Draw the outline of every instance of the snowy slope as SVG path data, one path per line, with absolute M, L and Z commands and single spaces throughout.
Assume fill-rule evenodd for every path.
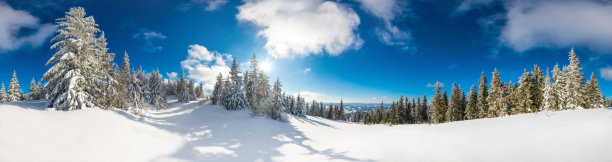
M 95 109 L 82 110 L 67 112 L 44 109 L 41 101 L 0 104 L 0 161 L 612 161 L 612 109 L 575 110 L 551 113 L 549 118 L 545 113 L 520 115 L 502 118 L 476 120 L 433 125 L 364 125 L 327 120 L 316 117 L 299 118 L 291 117 L 288 123 L 280 122 L 257 116 L 253 116 L 247 111 L 227 111 L 218 106 L 208 105 L 171 103 L 169 109 L 149 112 L 144 120 L 123 112 Z

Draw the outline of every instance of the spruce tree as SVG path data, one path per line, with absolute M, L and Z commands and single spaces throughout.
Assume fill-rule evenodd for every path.
M 430 116 L 428 115 L 429 109 L 430 109 L 428 105 L 427 96 L 425 95 L 423 95 L 423 98 L 421 112 L 421 118 L 423 123 L 431 121 L 430 120 Z
M 111 99 L 104 97 L 111 91 L 116 90 L 116 86 L 108 86 L 118 84 L 111 74 L 112 62 L 115 54 L 107 53 L 106 40 L 103 33 L 96 37 L 97 33 L 100 32 L 92 16 L 86 17 L 85 10 L 80 7 L 74 7 L 67 12 L 65 17 L 57 19 L 58 35 L 52 38 L 54 42 L 51 48 L 56 49 L 56 53 L 50 58 L 46 65 L 53 65 L 44 75 L 42 79 L 47 81 L 45 88 L 49 95 L 47 106 L 54 107 L 59 110 L 69 110 L 80 109 L 90 107 L 107 106 L 109 105 L 100 105 Z
M 457 83 L 453 83 L 453 87 L 451 91 L 450 101 L 446 114 L 446 121 L 450 122 L 462 120 L 461 109 L 462 99 L 460 94 L 461 92 L 460 88 Z
M 529 112 L 536 112 L 540 111 L 540 108 L 542 103 L 543 97 L 543 93 L 542 91 L 544 87 L 544 78 L 542 70 L 536 65 L 534 65 L 530 77 L 530 86 L 529 90 L 530 94 L 529 98 L 531 102 L 529 106 Z
M 565 89 L 566 93 L 562 94 L 566 96 L 564 98 L 567 105 L 565 106 L 569 109 L 579 109 L 584 108 L 585 104 L 585 98 L 584 78 L 584 74 L 581 72 L 582 68 L 578 57 L 575 52 L 573 48 L 569 51 L 569 56 L 570 64 L 563 68 L 565 80 Z
M 280 81 L 278 77 L 273 86 L 272 103 L 272 108 L 270 116 L 274 119 L 281 119 L 281 114 L 284 110 L 284 108 L 282 105 L 283 97 L 281 88 L 282 86 Z
M 8 95 L 5 88 L 4 83 L 5 82 L 2 82 L 2 86 L 0 90 L 0 103 L 8 102 Z
M 558 64 L 556 64 L 553 69 L 552 74 L 553 72 L 553 79 L 552 77 L 553 82 L 551 86 L 552 86 L 552 93 L 550 97 L 551 103 L 551 110 L 560 110 L 565 109 L 565 98 L 562 98 L 565 92 L 564 90 L 565 86 L 565 82 L 564 75 L 563 71 L 561 71 Z
M 601 97 L 602 96 L 601 92 L 599 88 L 598 81 L 596 78 L 594 73 L 591 73 L 590 79 L 587 83 L 586 88 L 586 107 L 584 108 L 602 108 L 605 103 L 604 104 L 605 98 L 603 101 Z
M 502 83 L 500 79 L 501 79 L 499 73 L 495 67 L 493 74 L 492 72 L 492 79 L 490 84 L 490 88 L 488 94 L 487 99 L 486 99 L 489 106 L 488 113 L 487 117 L 491 118 L 492 117 L 498 117 L 498 114 L 502 107 L 501 103 L 498 102 L 501 97 L 502 89 Z
M 167 107 L 166 94 L 164 90 L 163 89 L 162 77 L 158 69 L 152 73 L 148 84 L 150 88 L 150 99 L 149 103 L 155 107 L 157 109 L 165 108 Z
M 429 116 L 430 118 L 430 122 L 435 124 L 438 123 L 443 122 L 444 114 L 443 109 L 442 111 L 444 104 L 441 102 L 443 102 L 442 95 L 440 91 L 440 84 L 436 82 L 436 86 L 434 90 L 434 96 L 432 100 L 432 104 L 430 110 Z
M 474 84 L 472 86 L 468 95 L 467 102 L 464 119 L 469 120 L 473 119 L 477 119 L 478 101 L 478 95 L 477 97 L 478 91 Z
M 478 108 L 477 118 L 485 118 L 489 115 L 488 114 L 489 105 L 487 101 L 488 95 L 487 79 L 483 71 L 481 74 L 481 78 L 479 81 L 479 83 L 478 102 L 477 106 Z
M 16 72 L 14 70 L 13 75 L 13 76 L 9 85 L 8 96 L 7 102 L 21 101 L 22 99 L 22 91 L 20 87 Z
M 221 92 L 223 88 L 223 77 L 221 73 L 220 72 L 217 76 L 215 84 L 213 90 L 211 98 L 212 104 L 216 105 L 220 104 L 221 96 Z
M 548 112 L 552 110 L 553 108 L 554 101 L 553 98 L 553 94 L 554 92 L 550 76 L 549 77 L 548 69 L 545 77 L 544 84 L 543 95 L 542 110 L 545 111 L 546 111 L 548 117 Z
M 185 76 L 185 74 L 184 70 L 182 70 L 181 75 L 178 81 L 178 95 L 177 97 L 179 102 L 181 102 L 185 103 L 189 102 L 189 95 L 188 82 Z
M 517 95 L 518 101 L 516 108 L 517 109 L 513 111 L 516 113 L 526 113 L 530 112 L 530 108 L 532 104 L 532 94 L 530 90 L 532 86 L 530 85 L 534 83 L 530 81 L 531 75 L 525 68 L 524 71 L 522 75 L 519 79 L 519 86 Z
M 30 90 L 27 96 L 28 96 L 28 100 L 39 100 L 40 98 L 40 92 L 37 85 L 36 86 L 36 82 L 33 77 L 30 84 L 30 86 L 29 90 Z

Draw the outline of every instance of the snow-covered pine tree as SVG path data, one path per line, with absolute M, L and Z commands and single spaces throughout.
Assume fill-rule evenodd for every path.
M 7 102 L 8 96 L 6 92 L 5 85 L 4 87 L 4 82 L 2 82 L 2 86 L 0 90 L 0 103 L 2 103 Z
M 124 77 L 129 77 L 129 79 L 125 83 L 127 86 L 127 91 L 128 95 L 127 96 L 129 101 L 130 107 L 131 112 L 138 114 L 143 113 L 144 109 L 145 109 L 143 105 L 144 103 L 144 98 L 142 95 L 142 90 L 138 83 L 142 82 L 134 75 L 130 75 L 127 71 L 127 76 Z M 126 70 L 129 71 L 129 68 Z
M 340 104 L 339 108 L 338 115 L 339 120 L 345 120 L 345 113 L 344 106 L 342 98 Z M 303 97 L 302 100 L 303 102 Z
M 223 88 L 221 92 L 221 105 L 225 106 L 226 109 L 228 109 L 228 105 L 230 104 L 230 100 L 232 89 L 230 78 L 231 77 L 226 77 L 223 82 Z
M 491 118 L 492 117 L 498 117 L 500 109 L 502 109 L 502 104 L 498 102 L 499 100 L 502 96 L 500 95 L 502 90 L 502 84 L 498 70 L 495 68 L 493 73 L 492 71 L 492 79 L 489 87 L 490 87 L 487 98 L 487 102 L 489 106 L 488 115 L 487 117 Z
M 255 53 L 253 53 L 253 55 L 250 61 L 250 67 L 251 71 L 249 74 L 248 70 L 245 74 L 248 74 L 248 78 L 247 76 L 246 79 L 248 82 L 246 85 L 246 96 L 248 104 L 251 108 L 253 110 L 255 110 L 258 101 L 257 100 L 257 87 L 259 87 L 258 82 L 259 84 L 259 74 L 258 76 L 259 71 Z
M 50 48 L 56 49 L 56 53 L 50 58 L 46 65 L 54 65 L 43 75 L 43 80 L 46 80 L 45 89 L 49 94 L 49 98 L 47 106 L 54 107 L 59 110 L 70 110 L 101 106 L 106 105 L 99 105 L 105 94 L 109 90 L 102 85 L 107 85 L 114 80 L 109 74 L 108 68 L 112 65 L 114 54 L 107 53 L 106 44 L 106 40 L 103 32 L 98 39 L 95 34 L 100 32 L 92 16 L 87 17 L 83 8 L 79 7 L 73 7 L 66 13 L 66 17 L 57 19 L 58 34 L 51 40 L 56 42 Z
M 258 83 L 254 84 L 256 85 L 255 97 L 256 95 L 256 105 L 254 105 L 254 109 L 262 114 L 265 114 L 265 112 L 269 112 L 270 107 L 269 106 L 270 88 L 268 76 L 264 73 L 260 72 L 258 77 L 257 78 Z
M 542 110 L 545 111 L 546 111 L 547 117 L 549 111 L 553 110 L 553 105 L 555 101 L 554 100 L 553 96 L 554 92 L 550 76 L 548 71 L 547 69 L 547 73 L 545 77 L 544 84 L 543 95 Z
M 421 112 L 422 120 L 423 123 L 431 121 L 430 120 L 430 116 L 428 115 L 429 109 L 430 109 L 428 105 L 427 96 L 424 94 L 423 96 Z
M 453 83 L 453 87 L 451 91 L 450 101 L 446 114 L 446 120 L 449 122 L 462 120 L 461 109 L 460 111 L 461 103 L 460 88 L 457 83 Z
M 601 92 L 599 88 L 598 81 L 596 78 L 594 73 L 591 73 L 590 79 L 587 83 L 586 88 L 586 107 L 584 108 L 602 108 L 605 100 L 602 101 L 601 95 L 602 96 Z
M 223 78 L 222 73 L 219 73 L 217 76 L 213 90 L 211 98 L 212 104 L 217 105 L 221 103 L 222 102 L 220 102 L 222 98 L 221 94 L 223 89 Z
M 551 104 L 551 110 L 564 110 L 566 109 L 565 96 L 565 90 L 564 92 L 565 86 L 565 80 L 564 76 L 565 76 L 563 71 L 561 71 L 558 64 L 556 64 L 553 69 L 552 74 L 553 72 L 553 76 L 552 81 L 553 79 L 552 87 Z
M 296 99 L 296 115 L 302 117 L 304 117 L 306 111 L 304 98 L 300 96 L 300 95 L 299 93 Z M 340 115 L 337 116 L 340 117 Z M 339 118 L 338 120 L 340 120 Z
M 429 114 L 430 118 L 430 122 L 435 124 L 443 122 L 443 116 L 444 114 L 442 110 L 443 103 L 442 95 L 440 91 L 440 83 L 436 83 L 436 85 L 434 91 L 434 96 L 432 100 L 432 103 Z
M 150 99 L 149 104 L 153 105 L 156 109 L 166 108 L 167 106 L 166 95 L 163 86 L 161 73 L 160 73 L 158 69 L 151 74 L 149 81 L 148 79 L 148 86 L 150 89 Z
M 468 95 L 467 102 L 464 119 L 467 120 L 475 119 L 477 118 L 478 102 L 478 97 L 477 95 L 478 91 L 474 84 L 472 86 Z
M 28 100 L 39 100 L 40 98 L 40 92 L 37 90 L 39 90 L 36 84 L 36 82 L 33 77 L 30 84 L 29 93 L 26 95 L 28 96 Z
M 243 82 L 242 78 L 239 75 L 239 66 L 236 61 L 236 58 L 233 59 L 232 67 L 230 71 L 230 74 L 229 79 L 231 79 L 230 88 L 229 104 L 225 106 L 227 109 L 232 110 L 241 109 L 246 107 L 247 105 L 247 101 L 245 95 L 244 88 L 242 84 Z
M 46 94 L 48 94 L 44 91 L 43 87 L 45 86 L 40 82 L 42 81 L 38 81 L 37 87 L 39 94 L 39 99 L 47 99 Z
M 189 100 L 189 101 L 193 101 L 196 100 L 195 85 L 194 81 L 190 79 L 189 80 L 187 86 L 187 87 L 189 94 L 188 96 Z
M 477 114 L 477 118 L 485 118 L 489 115 L 488 114 L 489 105 L 487 101 L 488 95 L 487 79 L 483 71 L 481 74 L 481 77 L 479 81 L 478 101 L 477 108 L 478 106 Z
M 185 103 L 189 102 L 189 95 L 188 82 L 185 76 L 185 74 L 184 70 L 182 70 L 181 75 L 178 81 L 177 90 L 178 88 L 178 94 L 177 98 L 179 102 L 181 102 Z
M 200 82 L 196 88 L 196 92 L 195 90 L 196 96 L 196 100 L 198 100 L 204 97 L 204 93 L 203 84 Z
M 531 103 L 528 108 L 529 112 L 536 112 L 540 111 L 541 104 L 543 99 L 543 93 L 542 91 L 544 87 L 544 78 L 543 73 L 540 67 L 536 65 L 535 64 L 531 72 L 530 79 L 530 86 L 529 90 L 530 94 L 529 98 L 531 102 Z
M 570 64 L 563 68 L 565 80 L 565 90 L 566 92 L 562 98 L 565 98 L 566 106 L 569 109 L 580 109 L 584 108 L 585 104 L 585 98 L 584 78 L 584 74 L 581 72 L 582 68 L 578 57 L 575 52 L 573 48 L 569 51 L 569 56 Z
M 524 69 L 524 73 L 522 75 L 519 79 L 519 86 L 517 95 L 518 101 L 517 105 L 514 107 L 517 109 L 513 110 L 513 113 L 526 113 L 530 112 L 530 109 L 529 109 L 532 104 L 531 95 L 533 94 L 530 92 L 531 84 L 534 83 L 530 81 L 531 75 L 526 69 Z
M 273 86 L 272 95 L 271 106 L 270 117 L 277 120 L 284 120 L 281 115 L 285 110 L 283 109 L 285 109 L 282 102 L 283 102 L 282 87 L 282 86 L 280 81 L 278 77 Z
M 9 85 L 8 96 L 7 102 L 21 101 L 22 100 L 22 96 L 23 94 L 19 84 L 16 72 L 14 70 L 13 75 L 13 76 Z

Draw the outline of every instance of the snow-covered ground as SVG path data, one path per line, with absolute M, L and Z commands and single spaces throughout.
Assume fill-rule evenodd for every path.
M 612 109 L 573 110 L 552 113 L 547 118 L 545 113 L 520 115 L 508 117 L 457 122 L 435 125 L 364 125 L 328 120 L 316 117 L 298 118 L 292 116 L 286 124 L 263 117 L 253 116 L 247 111 L 227 111 L 220 107 L 206 104 L 190 103 L 186 104 L 172 103 L 168 109 L 146 113 L 145 119 L 119 111 L 95 109 L 80 110 L 68 112 L 45 109 L 43 101 L 32 101 L 0 104 L 0 161 L 210 161 L 612 161 Z

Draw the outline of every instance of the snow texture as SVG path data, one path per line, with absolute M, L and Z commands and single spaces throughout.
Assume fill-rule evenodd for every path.
M 261 116 L 254 116 L 248 111 L 229 111 L 220 106 L 195 102 L 181 103 L 172 100 L 168 109 L 149 111 L 142 119 L 119 110 L 87 109 L 68 112 L 45 108 L 45 101 L 27 101 L 0 104 L 0 161 L 217 161 L 604 161 L 612 159 L 612 144 L 612 109 L 588 109 L 551 112 L 547 118 L 545 113 L 516 115 L 507 117 L 464 121 L 432 125 L 423 124 L 413 125 L 366 125 L 334 121 L 316 117 L 301 117 L 287 116 L 288 122 L 281 122 Z

